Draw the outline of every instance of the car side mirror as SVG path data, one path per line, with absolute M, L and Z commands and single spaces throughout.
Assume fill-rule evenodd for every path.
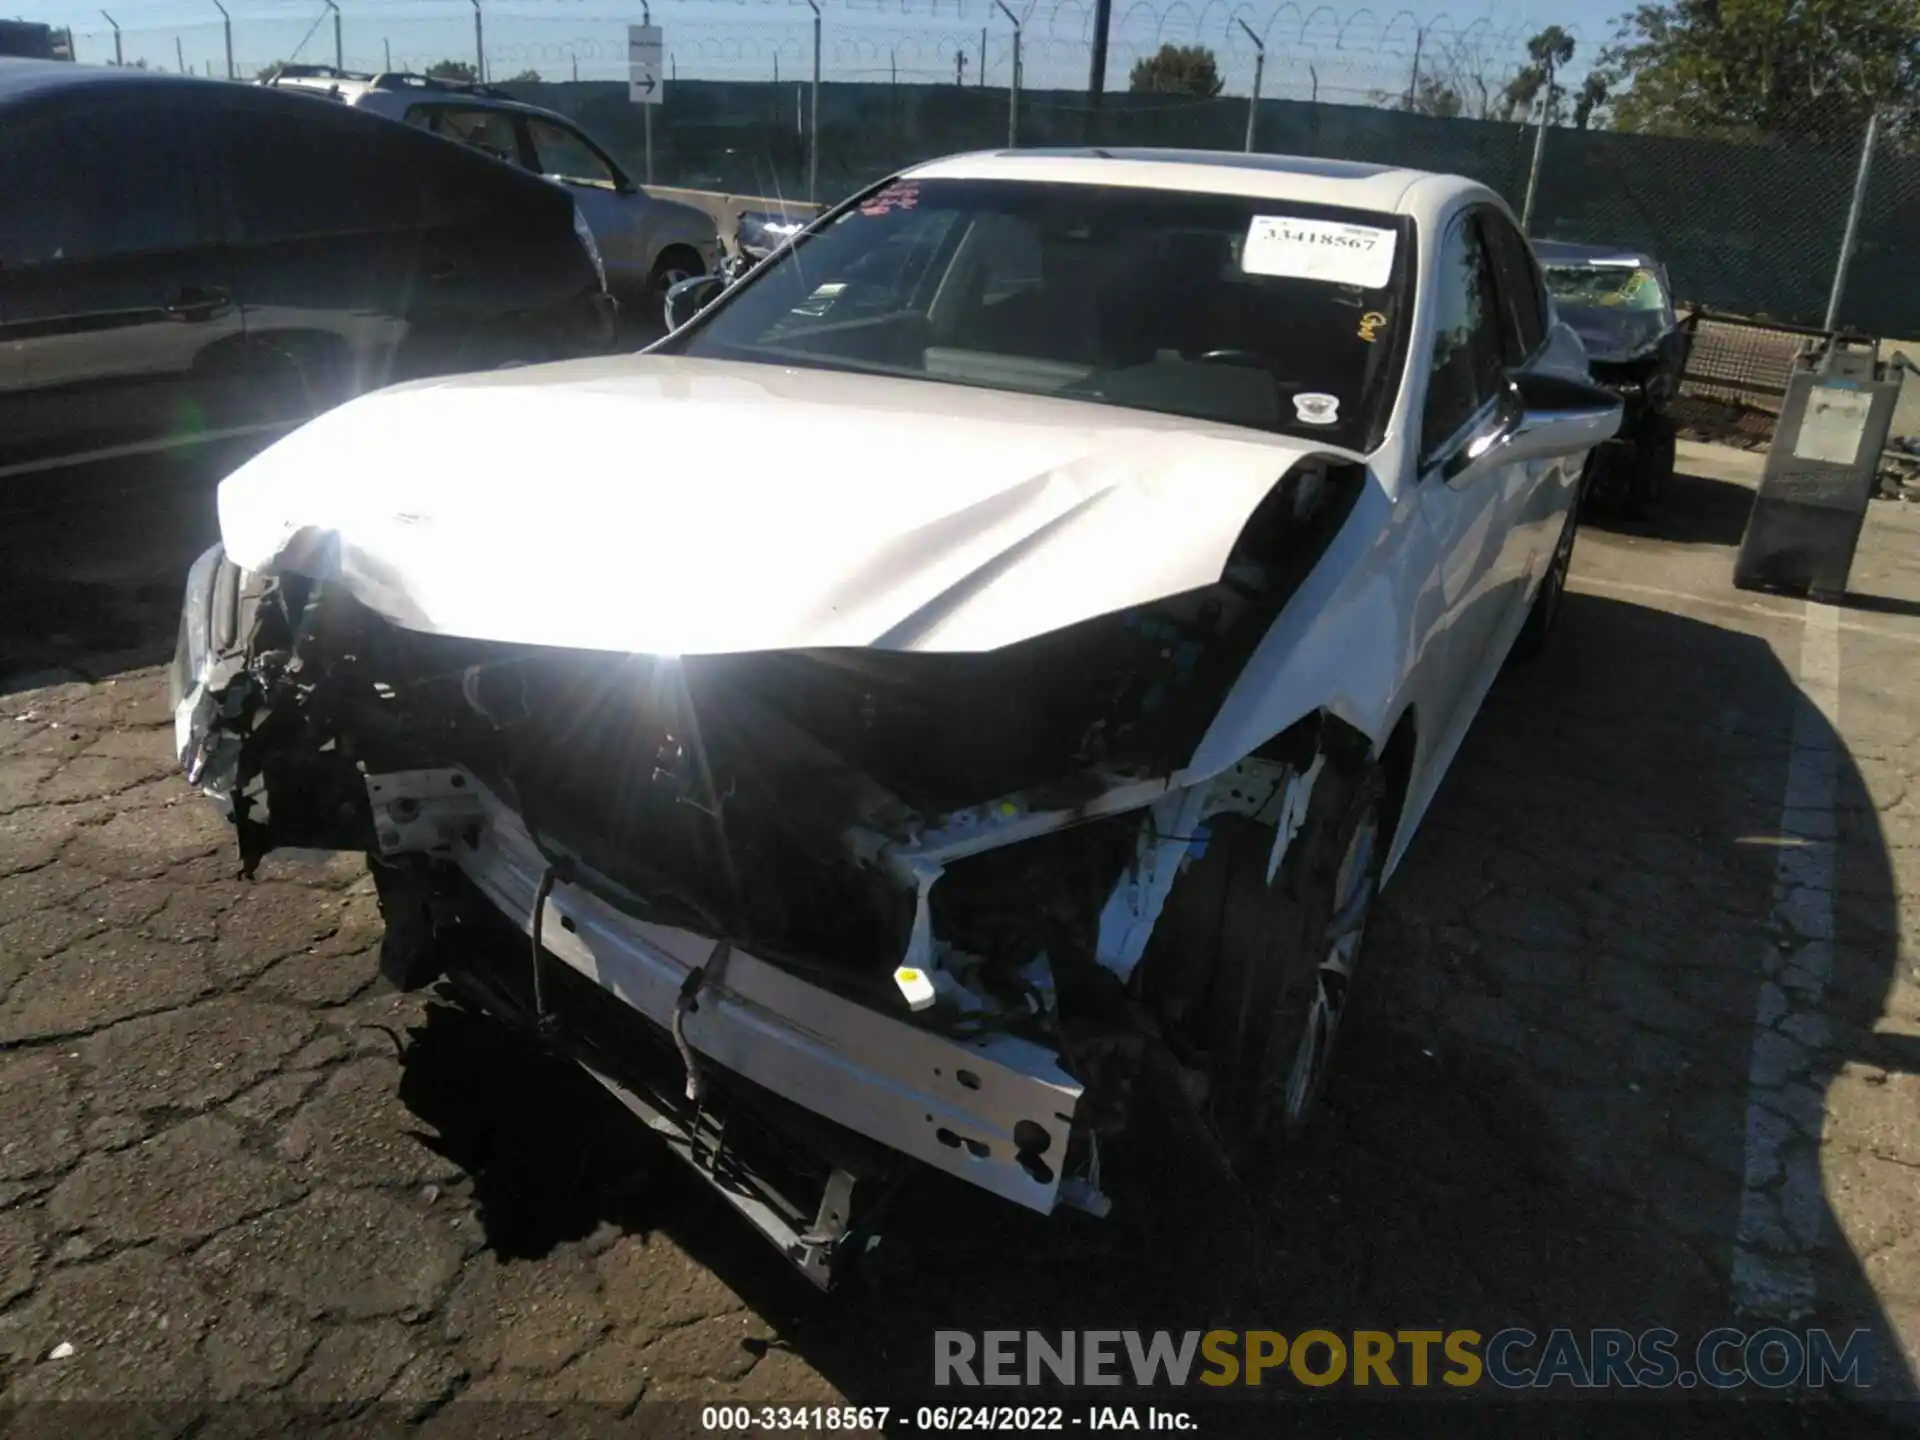
M 664 306 L 664 319 L 669 332 L 679 329 L 716 298 L 726 286 L 725 279 L 716 275 L 701 275 L 678 281 L 666 291 Z
M 1549 373 L 1520 371 L 1509 377 L 1507 387 L 1487 410 L 1482 421 L 1442 462 L 1442 477 L 1449 486 L 1462 486 L 1492 467 L 1581 453 L 1602 443 L 1619 431 L 1624 407 L 1618 395 L 1597 385 Z
M 1513 377 L 1513 392 L 1518 404 L 1518 421 L 1506 444 L 1515 459 L 1545 458 L 1582 452 L 1606 442 L 1619 431 L 1623 418 L 1623 399 L 1616 392 L 1588 382 L 1553 373 L 1521 372 Z

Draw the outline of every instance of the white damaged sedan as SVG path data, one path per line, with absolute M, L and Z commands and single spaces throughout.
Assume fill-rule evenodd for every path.
M 1032 1210 L 1108 1209 L 1100 1173 L 1145 1105 L 1176 1108 L 1234 1164 L 1274 1151 L 1305 1124 L 1326 1078 L 1373 907 L 1503 661 L 1547 639 L 1569 565 L 1584 458 L 1621 420 L 1550 304 L 1529 246 L 1496 195 L 1458 177 L 1277 157 L 1158 151 L 973 154 L 916 167 L 828 212 L 731 288 L 691 281 L 674 303 L 711 301 L 646 353 L 401 385 L 334 409 L 247 463 L 220 488 L 222 542 L 191 573 L 175 670 L 176 734 L 188 779 L 229 807 L 247 868 L 277 846 L 365 851 L 388 923 L 382 969 L 406 987 L 438 981 L 586 1066 L 820 1285 L 865 1244 L 886 1187 L 927 1164 Z

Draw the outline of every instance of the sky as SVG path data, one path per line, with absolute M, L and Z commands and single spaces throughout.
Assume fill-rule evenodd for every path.
M 1609 39 L 1628 0 L 1386 0 L 1377 5 L 1291 0 L 1114 0 L 1107 85 L 1121 89 L 1132 60 L 1164 43 L 1205 43 L 1217 54 L 1230 95 L 1250 92 L 1256 47 L 1233 19 L 1244 18 L 1266 43 L 1263 95 L 1357 101 L 1406 89 L 1417 53 L 1424 71 L 1453 65 L 1502 80 L 1523 60 L 1526 36 L 1558 23 L 1578 37 L 1575 70 Z M 957 51 L 966 55 L 964 83 L 988 85 L 1006 86 L 1011 70 L 1011 25 L 992 0 L 823 0 L 821 63 L 826 80 L 952 81 Z M 805 80 L 812 66 L 811 13 L 805 0 L 659 0 L 650 7 L 677 78 Z M 642 19 L 642 0 L 480 0 L 489 73 L 496 80 L 531 68 L 550 80 L 625 78 L 625 27 Z M 443 57 L 472 62 L 476 50 L 472 0 L 339 0 L 341 56 L 349 69 L 422 68 Z M 126 61 L 224 75 L 226 60 L 221 18 L 214 0 L 107 0 Z M 245 78 L 277 59 L 335 62 L 333 15 L 323 0 L 222 0 L 233 17 L 235 70 Z M 1092 0 L 1010 0 L 1022 26 L 1023 88 L 1085 87 Z M 99 6 L 81 0 L 13 0 L 22 18 L 71 27 L 81 61 L 111 62 L 114 33 Z

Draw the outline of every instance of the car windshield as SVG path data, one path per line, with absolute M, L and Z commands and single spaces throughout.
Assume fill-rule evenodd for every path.
M 1659 280 L 1652 270 L 1634 263 L 1607 265 L 1587 264 L 1550 265 L 1545 268 L 1546 284 L 1557 301 L 1567 306 L 1612 308 L 1645 312 L 1660 311 L 1666 301 Z
M 1073 398 L 1317 438 L 1361 451 L 1376 445 L 1398 385 L 1412 231 L 1408 220 L 1381 214 L 1224 195 L 1028 182 L 906 179 L 878 190 L 778 257 L 662 347 L 693 356 L 841 369 Z

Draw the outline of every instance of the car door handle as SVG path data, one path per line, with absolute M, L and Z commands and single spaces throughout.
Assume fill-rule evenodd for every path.
M 189 323 L 211 320 L 229 312 L 233 304 L 231 293 L 220 287 L 188 286 L 180 289 L 166 305 L 165 314 L 172 320 Z

